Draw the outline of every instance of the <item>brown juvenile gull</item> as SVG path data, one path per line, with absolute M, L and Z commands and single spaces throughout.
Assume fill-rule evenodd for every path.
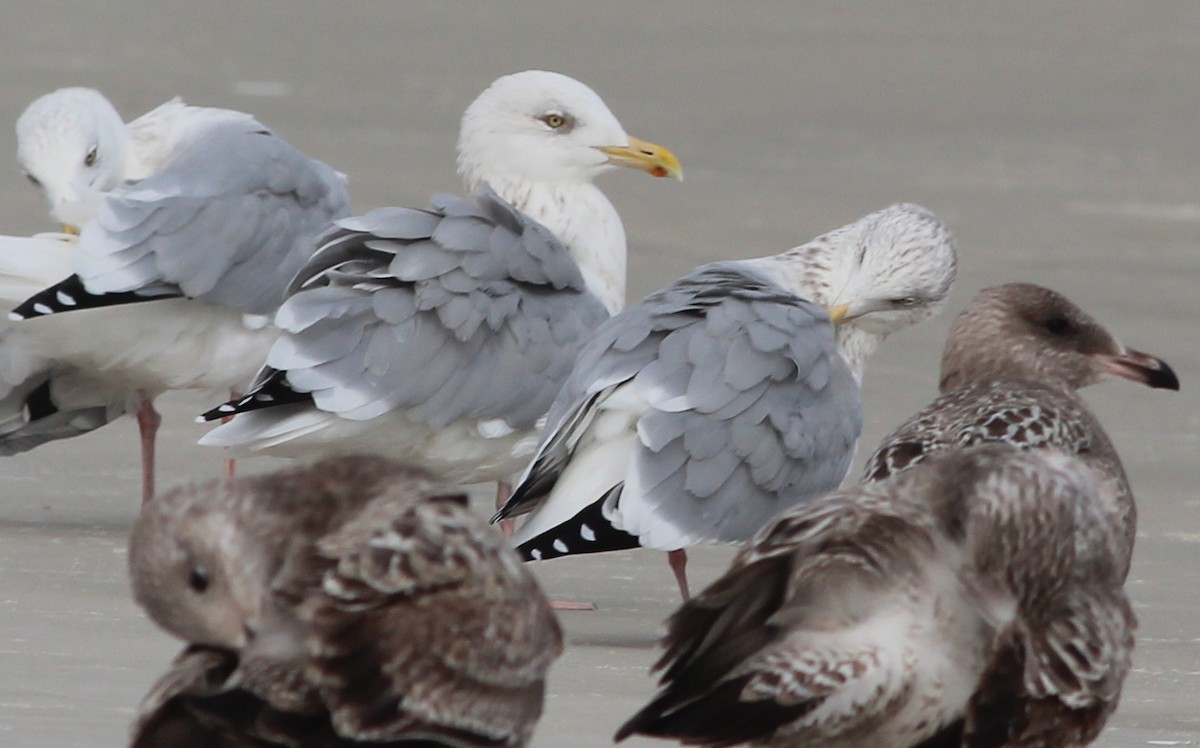
M 660 693 L 617 732 L 617 740 L 636 734 L 675 738 L 688 745 L 836 748 L 1023 748 L 1084 745 L 1094 739 L 1115 707 L 1130 664 L 1135 617 L 1122 587 L 1119 505 L 1113 486 L 1083 460 L 1053 449 L 1023 451 L 1004 444 L 987 444 L 938 456 L 890 480 L 851 489 L 798 507 L 758 534 L 722 577 L 671 616 L 658 669 L 663 671 Z
M 19 160 L 29 180 L 44 192 L 56 217 L 79 228 L 78 245 L 66 273 L 13 309 L 9 317 L 26 325 L 46 358 L 103 379 L 113 388 L 130 393 L 141 436 L 143 501 L 154 494 L 155 438 L 161 419 L 153 404 L 154 397 L 174 388 L 226 393 L 244 391 L 279 332 L 266 323 L 282 302 L 287 284 L 311 254 L 313 236 L 329 222 L 349 213 L 343 177 L 321 162 L 308 158 L 247 113 L 168 102 L 127 124 L 102 94 L 89 88 L 65 88 L 43 96 L 29 106 L 18 122 Z M 6 272 L 20 271 L 20 264 L 6 261 Z
M 436 196 L 427 210 L 384 208 L 336 223 L 319 241 L 321 247 L 297 277 L 274 322 L 284 331 L 247 396 L 209 410 L 202 419 L 235 418 L 205 435 L 200 444 L 282 456 L 305 456 L 350 451 L 375 452 L 399 459 L 457 483 L 498 481 L 506 499 L 507 485 L 527 463 L 538 441 L 540 424 L 569 371 L 580 343 L 625 302 L 626 238 L 618 213 L 593 180 L 619 166 L 659 176 L 681 176 L 679 161 L 668 150 L 629 136 L 599 95 L 579 81 L 553 72 L 533 70 L 500 77 L 475 99 L 462 116 L 457 163 L 470 197 Z
M 706 265 L 653 294 L 602 325 L 583 348 L 551 411 L 541 445 L 512 497 L 495 518 L 530 515 L 514 538 L 524 558 L 534 560 L 639 547 L 668 551 L 682 596 L 687 597 L 684 548 L 701 542 L 742 542 L 785 508 L 836 488 L 849 468 L 862 422 L 858 381 L 866 358 L 887 335 L 923 320 L 941 307 L 955 275 L 955 250 L 948 230 L 934 214 L 919 206 L 898 203 L 778 256 Z
M 864 481 L 880 480 L 905 469 L 934 454 L 981 442 L 1001 442 L 1025 448 L 1049 446 L 1074 454 L 1091 454 L 1106 477 L 1116 483 L 1122 509 L 1121 521 L 1127 546 L 1124 568 L 1127 572 L 1136 529 L 1136 508 L 1125 471 L 1109 437 L 1076 390 L 1116 376 L 1157 388 L 1179 390 L 1179 380 L 1163 360 L 1126 347 L 1089 315 L 1056 291 L 1028 283 L 1011 283 L 983 289 L 959 315 L 950 329 L 941 364 L 940 396 L 886 437 L 865 465 Z
M 547 669 L 561 652 L 561 630 L 537 584 L 500 536 L 468 510 L 465 496 L 433 485 L 424 476 L 380 457 L 348 456 L 240 481 L 229 479 L 169 492 L 146 504 L 131 534 L 129 564 L 135 598 L 161 627 L 189 644 L 144 702 L 133 730 L 133 747 L 209 745 L 254 746 L 525 746 L 541 713 Z

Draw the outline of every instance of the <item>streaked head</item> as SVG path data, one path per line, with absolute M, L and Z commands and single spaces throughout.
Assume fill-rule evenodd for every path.
M 845 246 L 839 247 L 844 259 L 832 263 L 839 278 L 833 282 L 833 296 L 828 302 L 832 320 L 839 325 L 850 325 L 878 336 L 885 336 L 923 320 L 938 311 L 944 304 L 956 275 L 956 251 L 952 236 L 943 222 L 929 210 L 913 204 L 897 204 L 867 216 L 842 230 Z
M 96 90 L 76 87 L 60 89 L 41 97 L 28 106 L 17 121 L 18 162 L 27 179 L 41 190 L 50 204 L 51 214 L 58 222 L 79 228 L 93 216 L 101 194 L 120 185 L 125 179 L 128 143 L 124 122 L 110 102 Z

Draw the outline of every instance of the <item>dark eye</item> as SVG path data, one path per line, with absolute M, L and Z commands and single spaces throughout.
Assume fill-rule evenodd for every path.
M 915 305 L 919 300 L 915 297 L 909 296 L 907 297 L 902 297 L 890 300 L 892 305 L 898 307 L 909 307 Z
M 1044 320 L 1043 327 L 1054 336 L 1063 336 L 1069 334 L 1073 329 L 1071 323 L 1067 318 L 1060 316 L 1056 316 Z
M 33 175 L 29 173 L 26 173 L 25 176 L 28 181 L 35 187 L 40 187 L 41 185 L 40 181 Z
M 568 125 L 568 120 L 564 115 L 557 113 L 549 113 L 540 118 L 546 125 L 552 129 L 562 129 Z
M 188 581 L 189 587 L 198 594 L 202 594 L 208 589 L 210 582 L 208 571 L 203 566 L 194 566 L 189 570 Z
M 84 161 L 85 166 L 90 167 L 95 164 L 98 155 L 96 146 L 92 146 L 86 155 Z

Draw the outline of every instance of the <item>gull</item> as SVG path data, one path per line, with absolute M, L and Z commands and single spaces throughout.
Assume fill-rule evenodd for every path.
M 283 299 L 286 284 L 312 252 L 312 237 L 332 220 L 349 212 L 343 178 L 327 166 L 304 156 L 246 113 L 168 102 L 127 126 L 100 93 L 87 89 L 62 89 L 33 102 L 18 122 L 19 158 L 26 175 L 43 190 L 58 220 L 80 224 L 79 244 L 70 275 L 15 307 L 9 318 L 44 326 L 49 357 L 141 393 L 136 410 L 142 441 L 143 501 L 153 495 L 155 434 L 160 420 L 152 399 L 166 390 L 185 388 L 227 392 L 243 390 L 278 334 L 265 323 Z M 59 312 L 94 312 L 50 322 Z
M 864 481 L 881 480 L 911 467 L 930 456 L 981 442 L 1001 442 L 1023 448 L 1050 446 L 1069 453 L 1091 455 L 1104 476 L 1114 483 L 1122 510 L 1120 520 L 1125 546 L 1123 569 L 1127 572 L 1136 529 L 1136 510 L 1128 479 L 1112 441 L 1076 390 L 1104 380 L 1121 377 L 1154 388 L 1179 390 L 1179 380 L 1169 365 L 1161 359 L 1127 347 L 1077 305 L 1051 289 L 1028 283 L 1010 283 L 983 289 L 957 317 L 950 330 L 941 361 L 940 396 L 886 437 L 865 464 Z
M 132 746 L 224 745 L 291 746 L 415 745 L 492 748 L 526 746 L 542 708 L 547 670 L 563 649 L 560 628 L 537 584 L 503 540 L 469 510 L 465 494 L 436 485 L 423 475 L 379 457 L 347 456 L 244 480 L 226 479 L 167 492 L 145 506 L 132 531 L 128 561 L 135 598 L 157 624 L 189 644 L 147 696 L 135 722 Z
M 137 399 L 137 392 L 53 359 L 39 328 L 0 319 L 0 455 L 8 456 L 29 450 L 49 441 L 74 437 L 103 426 L 124 414 Z M 70 274 L 76 245 L 73 236 L 63 233 L 44 233 L 31 236 L 0 236 L 0 306 L 11 309 L 32 294 Z
M 664 653 L 654 669 L 662 671 L 659 694 L 617 731 L 617 741 L 638 733 L 704 746 L 931 748 L 937 746 L 1016 748 L 1086 745 L 1097 737 L 1116 705 L 1129 668 L 1136 618 L 1122 586 L 1120 508 L 1114 484 L 1097 471 L 1092 456 L 1077 457 L 1049 448 L 1022 450 L 1007 444 L 986 444 L 938 455 L 889 480 L 863 485 L 795 508 L 759 533 L 736 557 L 729 571 L 669 618 Z
M 683 599 L 688 597 L 685 547 L 701 542 L 742 542 L 785 508 L 835 489 L 849 468 L 861 427 L 860 381 L 866 359 L 884 338 L 933 314 L 943 303 L 955 276 L 956 254 L 949 231 L 932 212 L 912 204 L 896 204 L 777 256 L 707 265 L 656 292 L 605 323 L 590 337 L 555 403 L 535 457 L 497 519 L 530 514 L 513 539 L 524 558 L 532 560 L 640 547 L 666 550 Z
M 206 412 L 201 419 L 235 418 L 205 435 L 200 444 L 287 456 L 354 451 L 380 452 L 457 483 L 496 481 L 504 498 L 507 484 L 525 465 L 538 439 L 538 425 L 570 369 L 578 344 L 624 303 L 626 245 L 618 213 L 592 180 L 615 167 L 628 167 L 658 176 L 682 176 L 678 160 L 666 149 L 629 136 L 598 95 L 578 80 L 547 71 L 527 71 L 498 78 L 468 107 L 461 121 L 457 163 L 469 197 L 435 196 L 428 209 L 384 208 L 338 222 L 320 238 L 318 250 L 297 276 L 274 321 L 284 332 L 247 395 Z

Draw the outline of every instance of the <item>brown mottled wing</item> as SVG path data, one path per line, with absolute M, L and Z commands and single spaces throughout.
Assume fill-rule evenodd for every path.
M 931 518 L 919 507 L 869 490 L 834 495 L 791 511 L 759 533 L 722 577 L 669 618 L 664 654 L 655 667 L 663 671 L 659 695 L 618 730 L 617 740 L 636 734 L 671 737 L 702 746 L 730 746 L 753 740 L 766 740 L 780 731 L 821 730 L 819 726 L 804 725 L 805 716 L 849 686 L 847 672 L 859 677 L 873 665 L 851 649 L 824 646 L 821 630 L 832 618 L 851 622 L 871 608 L 864 598 L 896 586 L 898 577 L 915 571 L 915 557 L 931 550 Z M 869 707 L 846 719 L 868 717 Z M 807 620 L 814 615 L 823 618 L 824 624 Z M 891 681 L 902 692 L 903 684 Z
M 541 713 L 547 669 L 561 651 L 561 630 L 541 591 L 500 535 L 469 512 L 463 496 L 434 496 L 423 483 L 406 481 L 372 504 L 358 517 L 319 543 L 319 551 L 332 562 L 321 591 L 307 600 L 303 614 L 309 621 L 312 671 L 340 735 L 369 741 L 434 740 L 449 746 L 525 746 Z
M 327 716 L 296 670 L 283 671 L 278 666 L 244 667 L 233 652 L 200 646 L 190 646 L 181 653 L 144 699 L 132 729 L 131 748 L 276 748 L 280 746 L 338 748 L 352 745 L 335 738 Z
M 865 464 L 863 482 L 878 481 L 900 472 L 935 454 L 984 442 L 1001 442 L 1024 449 L 1051 446 L 1071 454 L 1095 452 L 1115 455 L 1110 443 L 1093 415 L 1072 395 L 1032 382 L 1021 380 L 998 380 L 968 385 L 944 394 L 885 438 Z M 1115 462 L 1115 470 L 1121 471 L 1119 462 Z
M 1014 618 L 999 631 L 992 654 L 968 706 L 963 745 L 969 748 L 1045 748 L 1088 744 L 1097 736 L 1119 700 L 1122 683 L 1129 670 L 1136 618 L 1121 585 L 1127 552 L 1118 518 L 1122 516 L 1120 492 L 1107 478 L 1097 460 L 1069 457 L 1051 450 L 1011 452 L 974 452 L 995 461 L 988 481 L 978 481 L 971 497 L 970 541 L 974 568 L 981 582 L 1010 596 L 1016 605 Z
M 1106 594 L 1072 596 L 1058 618 L 1039 631 L 1015 625 L 998 635 L 997 646 L 975 693 L 969 702 L 963 741 L 964 748 L 1055 748 L 1087 745 L 1101 733 L 1106 721 L 1117 706 L 1122 683 L 1130 668 L 1135 618 L 1126 596 L 1119 591 Z

